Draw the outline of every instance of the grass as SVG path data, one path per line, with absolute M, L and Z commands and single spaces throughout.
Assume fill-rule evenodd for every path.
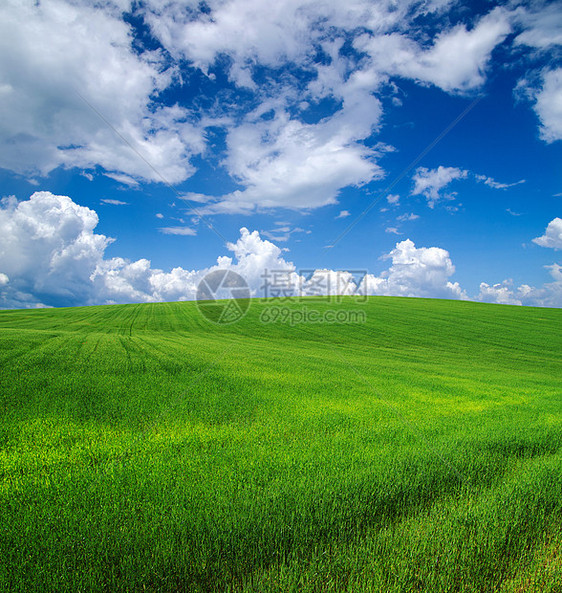
M 314 324 L 260 323 L 268 303 L 253 302 L 245 319 L 228 326 L 212 325 L 201 316 L 193 302 L 0 312 L 0 591 L 168 591 L 205 592 L 307 591 L 550 592 L 562 591 L 562 310 L 523 308 L 462 302 L 376 297 L 360 304 L 348 298 L 338 305 L 309 301 L 308 308 L 363 311 L 366 323 Z M 303 304 L 286 300 L 281 306 L 299 310 Z

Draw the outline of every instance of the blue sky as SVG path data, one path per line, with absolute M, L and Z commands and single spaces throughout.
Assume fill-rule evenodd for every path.
M 446 1 L 288 0 L 272 4 L 257 0 L 165 1 L 7 0 L 0 8 L 0 181 L 4 198 L 0 212 L 0 307 L 29 307 L 193 299 L 199 279 L 210 269 L 227 266 L 245 276 L 255 295 L 260 294 L 263 269 L 285 269 L 298 281 L 302 270 L 369 271 L 362 284 L 350 278 L 340 287 L 343 292 L 469 299 L 514 304 L 562 307 L 562 60 L 562 4 L 558 2 L 454 2 Z

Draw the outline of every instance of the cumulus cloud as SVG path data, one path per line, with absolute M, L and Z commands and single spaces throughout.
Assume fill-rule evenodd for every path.
M 204 125 L 220 125 L 228 131 L 228 153 L 224 163 L 231 177 L 246 189 L 205 201 L 217 202 L 207 211 L 244 212 L 259 207 L 313 208 L 335 201 L 341 187 L 364 184 L 379 176 L 374 151 L 360 143 L 376 128 L 382 109 L 372 93 L 381 81 L 376 76 L 338 71 L 338 66 L 325 66 L 339 86 L 325 91 L 343 102 L 336 115 L 316 124 L 305 123 L 299 116 L 287 115 L 303 94 L 293 80 L 278 85 L 256 84 L 253 78 L 254 65 L 276 68 L 292 65 L 304 72 L 322 68 L 311 57 L 322 47 L 327 51 L 335 30 L 340 39 L 361 25 L 374 29 L 392 27 L 410 12 L 438 10 L 434 2 L 370 2 L 358 0 L 346 5 L 332 1 L 293 0 L 273 6 L 256 1 L 210 1 L 204 10 L 196 3 L 147 1 L 140 5 L 128 1 L 95 3 L 61 0 L 46 3 L 6 1 L 0 9 L 0 67 L 4 75 L 0 89 L 5 118 L 0 126 L 0 166 L 20 173 L 45 174 L 59 166 L 91 169 L 101 166 L 109 177 L 128 185 L 136 185 L 139 180 L 177 183 L 194 173 L 191 157 L 204 151 Z M 209 69 L 225 54 L 231 58 L 227 71 L 234 84 L 255 93 L 254 103 L 263 111 L 270 100 L 283 96 L 273 121 L 268 123 L 247 113 L 240 124 L 231 101 L 224 108 L 208 110 L 201 125 L 192 123 L 203 115 L 196 103 L 192 111 L 158 101 L 159 94 L 180 78 L 180 65 L 202 69 L 212 79 Z M 123 19 L 123 11 L 133 11 L 144 19 L 167 53 L 135 45 L 132 27 Z M 311 94 L 313 102 L 322 96 L 318 79 L 317 95 Z
M 521 31 L 516 42 L 543 48 L 558 41 L 553 8 L 551 20 L 541 17 L 541 11 L 497 7 L 470 24 L 456 24 L 450 0 L 348 0 L 290 0 L 274 4 L 255 0 L 211 0 L 207 2 L 106 0 L 94 3 L 83 0 L 53 0 L 45 2 L 7 0 L 0 6 L 0 93 L 4 117 L 0 125 L 0 166 L 25 175 L 43 175 L 60 166 L 82 168 L 90 179 L 95 169 L 132 188 L 142 181 L 179 183 L 195 172 L 193 156 L 206 154 L 206 129 L 219 126 L 226 135 L 226 152 L 220 162 L 239 189 L 222 195 L 197 196 L 207 213 L 247 213 L 266 208 L 312 209 L 336 202 L 341 188 L 366 184 L 383 176 L 371 138 L 378 131 L 383 114 L 380 97 L 392 77 L 405 77 L 423 84 L 433 84 L 449 93 L 461 93 L 483 85 L 490 56 L 517 24 Z M 556 69 L 546 75 L 535 105 L 546 141 L 559 138 L 559 81 Z M 169 89 L 182 85 L 198 68 L 210 85 L 217 82 L 216 69 L 225 72 L 231 83 L 207 88 L 205 99 L 217 92 L 217 100 L 211 107 L 197 95 L 190 104 L 171 104 Z M 153 43 L 142 41 L 123 13 L 132 13 L 149 28 Z M 419 17 L 442 16 L 438 35 L 420 25 Z M 325 112 L 316 109 L 322 99 L 332 106 Z M 346 40 L 356 51 L 344 50 Z
M 93 231 L 98 223 L 98 216 L 93 210 L 78 205 L 66 196 L 57 196 L 47 192 L 36 192 L 26 201 L 19 202 L 14 198 L 3 199 L 0 211 L 0 305 L 4 307 L 25 307 L 159 301 L 194 299 L 199 280 L 206 272 L 219 266 L 237 268 L 255 283 L 260 265 L 289 265 L 279 259 L 281 250 L 267 241 L 261 241 L 257 233 L 251 234 L 244 230 L 239 241 L 230 246 L 239 260 L 234 266 L 230 257 L 219 258 L 216 266 L 203 270 L 191 271 L 178 267 L 168 272 L 153 268 L 149 260 L 143 259 L 132 262 L 122 258 L 105 258 L 105 250 L 113 240 Z
M 433 208 L 438 201 L 445 199 L 451 199 L 455 196 L 451 194 L 443 194 L 442 190 L 454 180 L 467 178 L 469 172 L 455 167 L 448 167 L 440 166 L 435 169 L 430 169 L 423 167 L 419 167 L 413 176 L 414 188 L 411 195 L 424 195 L 427 199 L 429 207 Z
M 166 271 L 153 267 L 148 259 L 132 261 L 119 257 L 107 258 L 105 252 L 112 239 L 94 232 L 99 218 L 94 210 L 78 205 L 68 196 L 57 196 L 47 192 L 35 192 L 29 200 L 18 202 L 14 197 L 2 199 L 0 211 L 0 307 L 6 308 L 190 300 L 195 299 L 198 284 L 207 273 L 219 269 L 233 270 L 245 278 L 253 296 L 290 296 L 327 294 L 384 295 L 460 299 L 468 298 L 465 291 L 452 278 L 456 270 L 447 251 L 438 247 L 418 247 L 409 239 L 399 242 L 383 259 L 391 260 L 391 265 L 378 275 L 366 274 L 359 282 L 351 272 L 325 269 L 298 270 L 292 262 L 286 260 L 282 249 L 270 241 L 263 239 L 258 232 L 242 228 L 238 240 L 226 245 L 231 254 L 218 257 L 215 264 L 199 270 L 189 270 L 179 267 Z M 562 306 L 562 266 L 554 264 L 547 267 L 554 281 L 537 288 L 523 285 L 515 289 L 507 282 L 497 285 L 482 284 L 477 299 L 495 302 L 541 306 Z
M 480 285 L 480 292 L 475 298 L 480 301 L 504 304 L 549 307 L 562 307 L 562 266 L 557 263 L 544 266 L 553 280 L 537 287 L 525 284 L 515 287 L 510 279 L 491 285 L 482 281 Z M 541 246 L 557 250 L 562 249 L 562 218 L 555 218 L 547 225 L 544 235 L 533 239 L 533 242 Z
M 300 281 L 294 271 L 294 265 L 282 258 L 282 250 L 271 242 L 262 239 L 257 231 L 250 232 L 243 227 L 239 240 L 227 245 L 237 261 L 227 256 L 219 257 L 215 265 L 199 270 L 188 270 L 177 267 L 168 272 L 152 267 L 150 260 L 142 259 L 132 262 L 121 257 L 105 258 L 105 251 L 112 239 L 94 232 L 99 220 L 96 211 L 80 206 L 68 197 L 54 195 L 49 192 L 35 192 L 29 200 L 18 202 L 14 197 L 3 199 L 0 210 L 0 307 L 26 307 L 185 300 L 194 300 L 199 281 L 206 273 L 219 268 L 231 269 L 241 274 L 248 282 L 255 296 L 262 289 L 264 269 L 279 270 L 294 274 L 293 283 L 296 288 Z
M 533 242 L 543 247 L 553 248 L 554 250 L 562 249 L 562 219 L 557 217 L 550 221 L 545 231 L 544 235 L 533 239 Z
M 553 280 L 539 287 L 535 287 L 525 284 L 515 287 L 512 281 L 508 280 L 492 285 L 484 282 L 480 283 L 480 292 L 475 298 L 480 301 L 504 304 L 549 307 L 562 307 L 562 266 L 557 263 L 544 266 Z M 562 249 L 562 218 L 554 218 L 547 226 L 544 235 L 533 239 L 533 242 L 541 246 L 557 250 Z
M 206 73 L 224 56 L 231 58 L 228 73 L 234 84 L 258 95 L 260 104 L 256 112 L 244 116 L 242 122 L 228 127 L 226 167 L 231 177 L 244 188 L 222 196 L 207 196 L 204 213 L 251 213 L 257 208 L 314 208 L 336 202 L 340 189 L 350 185 L 362 185 L 381 176 L 381 170 L 376 164 L 377 153 L 361 143 L 377 129 L 382 113 L 380 103 L 373 94 L 394 74 L 436 84 L 447 91 L 466 90 L 484 82 L 484 71 L 491 52 L 510 30 L 506 10 L 494 10 L 468 30 L 464 25 L 448 29 L 435 39 L 432 47 L 423 51 L 408 36 L 411 22 L 418 15 L 444 11 L 450 2 L 383 1 L 375 3 L 359 0 L 344 3 L 327 0 L 294 0 L 273 6 L 254 0 L 210 1 L 204 14 L 173 0 L 164 4 L 155 1 L 145 3 L 143 13 L 153 33 L 173 56 L 187 60 Z M 301 69 L 303 75 L 313 76 L 304 93 L 293 85 L 292 74 L 284 77 L 292 83 L 256 83 L 255 65 L 275 69 L 286 67 Z M 331 98 L 342 106 L 317 123 L 305 122 L 297 113 L 322 98 Z M 344 39 L 359 30 L 368 30 L 370 35 L 356 41 L 356 49 L 370 54 L 370 63 L 366 64 L 340 52 Z M 395 54 L 386 46 L 396 40 L 405 47 L 400 63 L 389 62 Z M 311 57 L 320 50 L 330 58 L 319 64 Z M 264 121 L 261 116 L 271 109 L 275 116 Z M 411 71 L 407 71 L 407 64 L 415 64 Z
M 12 306 L 22 302 L 32 306 L 37 304 L 58 305 L 86 304 L 91 302 L 92 290 L 90 277 L 112 239 L 93 232 L 98 223 L 98 217 L 95 211 L 78 205 L 67 196 L 54 196 L 48 192 L 35 192 L 28 201 L 19 202 L 13 197 L 3 199 L 0 211 L 0 269 L 10 280 L 2 294 L 3 306 Z
M 165 56 L 157 51 L 135 52 L 130 28 L 122 18 L 122 11 L 130 8 L 129 3 L 96 3 L 55 0 L 40 3 L 33 0 L 7 1 L 0 4 L 0 70 L 2 74 L 0 89 L 3 116 L 0 125 L 0 166 L 22 174 L 45 175 L 58 166 L 91 169 L 99 165 L 119 181 L 133 183 L 138 179 L 161 181 L 160 174 L 170 182 L 180 182 L 192 174 L 191 156 L 204 150 L 202 132 L 188 122 L 188 112 L 183 108 L 154 103 L 154 95 L 169 85 L 175 73 L 166 65 Z
M 190 60 L 204 71 L 208 71 L 219 55 L 228 55 L 232 61 L 229 76 L 240 85 L 253 88 L 252 67 L 257 63 L 275 68 L 287 63 L 303 63 L 311 67 L 311 54 L 320 46 L 327 46 L 334 37 L 343 39 L 348 32 L 369 30 L 370 34 L 356 41 L 356 47 L 372 56 L 371 70 L 387 74 L 395 74 L 435 84 L 446 90 L 462 90 L 480 85 L 484 79 L 484 70 L 492 50 L 510 32 L 509 11 L 498 8 L 482 18 L 469 31 L 463 24 L 443 31 L 428 49 L 422 48 L 407 35 L 413 20 L 419 15 L 443 12 L 451 2 L 418 2 L 410 0 L 370 2 L 366 0 L 353 0 L 343 3 L 332 0 L 297 0 L 271 5 L 255 0 L 232 0 L 225 2 L 209 1 L 209 14 L 195 16 L 194 9 L 186 10 L 180 2 L 146 2 L 145 14 L 153 32 L 174 55 Z M 337 77 L 337 73 L 328 68 L 322 72 L 329 77 Z
M 490 302 L 504 304 L 545 307 L 562 307 L 562 267 L 558 264 L 552 264 L 543 267 L 548 271 L 553 281 L 545 283 L 542 287 L 535 287 L 525 284 L 514 288 L 512 280 L 506 280 L 501 283 L 490 286 L 486 283 L 481 283 L 480 288 L 480 292 L 476 299 L 485 302 Z
M 360 285 L 359 290 L 362 294 L 415 297 L 424 297 L 458 299 L 466 299 L 467 295 L 457 282 L 451 282 L 450 277 L 455 273 L 455 268 L 447 251 L 438 247 L 418 248 L 408 239 L 396 244 L 395 248 L 386 257 L 392 260 L 390 268 L 379 276 L 367 274 Z
M 35 192 L 29 200 L 18 202 L 14 197 L 3 199 L 0 213 L 0 302 L 3 307 L 52 306 L 194 299 L 199 281 L 209 271 L 220 268 L 236 271 L 247 280 L 253 295 L 263 295 L 267 284 L 263 277 L 273 273 L 284 275 L 285 286 L 290 286 L 290 294 L 314 295 L 320 293 L 354 294 L 360 290 L 351 273 L 324 269 L 313 270 L 300 275 L 293 263 L 285 259 L 281 248 L 260 236 L 258 232 L 242 228 L 239 240 L 226 244 L 233 256 L 220 256 L 214 266 L 200 270 L 187 270 L 177 266 L 169 272 L 152 268 L 150 260 L 142 259 L 132 262 L 120 257 L 106 258 L 105 252 L 112 239 L 94 232 L 99 218 L 93 210 L 80 206 L 66 196 L 57 196 L 47 192 Z M 463 294 L 447 282 L 454 269 L 446 251 L 436 248 L 418 249 L 409 241 L 403 241 L 391 253 L 392 267 L 379 278 L 370 275 L 361 287 L 370 294 L 428 295 L 454 297 Z
M 353 94 L 340 112 L 315 124 L 307 124 L 289 117 L 285 109 L 279 108 L 272 119 L 264 120 L 259 117 L 259 112 L 247 116 L 245 122 L 230 130 L 227 137 L 228 154 L 224 162 L 231 176 L 246 188 L 217 198 L 209 197 L 212 203 L 202 209 L 202 213 L 231 212 L 251 212 L 257 208 L 275 208 L 308 209 L 335 203 L 340 189 L 350 185 L 360 186 L 382 176 L 382 169 L 374 162 L 378 154 L 376 150 L 369 148 L 359 142 L 369 136 L 378 122 L 381 112 L 380 102 L 367 92 Z
M 239 85 L 252 87 L 255 83 L 252 79 L 252 65 L 257 63 L 275 68 L 287 63 L 309 63 L 311 54 L 320 43 L 331 38 L 330 34 L 339 31 L 352 31 L 360 26 L 374 31 L 383 31 L 404 23 L 408 19 L 420 14 L 443 9 L 449 2 L 419 2 L 412 0 L 385 0 L 375 3 L 365 0 L 354 0 L 344 3 L 334 0 L 291 0 L 281 3 L 264 3 L 259 0 L 211 0 L 207 2 L 208 12 L 204 13 L 198 12 L 195 3 L 187 8 L 184 2 L 171 0 L 163 3 L 158 0 L 145 1 L 145 16 L 155 36 L 176 56 L 190 60 L 204 71 L 208 71 L 219 55 L 227 55 L 232 61 L 230 75 Z
M 503 282 L 492 285 L 482 282 L 480 285 L 480 291 L 478 297 L 478 301 L 501 304 L 520 305 L 522 304 L 521 300 L 514 293 L 512 285 L 513 285 L 512 280 L 504 280 Z
M 349 216 L 350 216 L 351 213 L 347 210 L 341 210 L 339 214 L 334 218 L 338 219 L 345 218 Z

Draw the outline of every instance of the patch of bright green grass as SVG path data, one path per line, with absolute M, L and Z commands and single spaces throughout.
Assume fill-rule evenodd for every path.
M 0 591 L 319 591 L 464 591 L 468 592 L 562 591 L 562 311 L 458 302 L 375 297 L 364 303 L 306 303 L 308 309 L 362 311 L 366 323 L 309 324 L 260 323 L 263 311 L 273 303 L 253 302 L 245 319 L 222 327 L 205 321 L 193 303 L 131 305 L 49 310 L 0 312 Z M 299 310 L 304 304 L 285 300 L 282 306 Z

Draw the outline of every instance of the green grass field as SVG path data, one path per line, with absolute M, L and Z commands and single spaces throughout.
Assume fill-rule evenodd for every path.
M 271 303 L 253 302 L 245 319 L 224 327 L 206 322 L 193 302 L 0 312 L 0 527 L 0 591 L 181 591 L 524 592 L 562 591 L 562 311 L 447 301 L 374 297 L 363 303 L 307 303 L 308 308 L 364 311 L 366 323 L 314 324 L 260 323 L 260 316 Z M 283 306 L 301 310 L 303 303 L 283 302 Z

